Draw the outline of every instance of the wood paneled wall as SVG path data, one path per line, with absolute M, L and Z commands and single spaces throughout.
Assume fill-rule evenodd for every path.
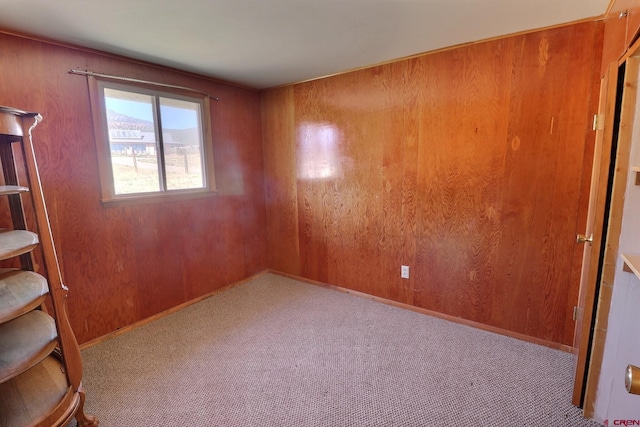
M 42 113 L 44 120 L 35 133 L 35 148 L 64 279 L 69 288 L 69 308 L 72 325 L 81 343 L 103 335 L 267 269 L 263 161 L 260 121 L 260 96 L 258 92 L 239 88 L 187 74 L 113 57 L 0 33 L 0 104 Z M 207 198 L 159 204 L 112 208 L 102 207 L 97 161 L 86 78 L 68 74 L 71 68 L 76 68 L 191 87 L 219 96 L 221 101 L 212 103 L 212 120 L 216 178 L 220 194 Z
M 575 235 L 584 228 L 594 134 L 589 127 L 596 109 L 603 35 L 602 23 L 584 23 L 483 43 L 291 86 L 269 90 L 262 94 L 262 124 L 265 159 L 268 263 L 272 269 L 432 310 L 554 343 L 571 345 L 573 330 L 572 310 L 577 301 L 582 247 L 575 244 Z M 400 265 L 410 265 L 410 280 L 400 279 Z
M 628 49 L 640 36 L 640 6 L 638 0 L 615 0 L 612 3 L 609 11 L 604 20 L 605 25 L 604 42 L 602 58 L 601 74 L 604 75 L 610 62 L 617 61 L 626 53 Z

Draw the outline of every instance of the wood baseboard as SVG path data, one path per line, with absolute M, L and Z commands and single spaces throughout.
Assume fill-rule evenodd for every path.
M 335 290 L 356 296 L 368 299 L 385 304 L 405 309 L 457 323 L 462 324 L 486 331 L 495 333 L 517 339 L 523 341 L 529 342 L 569 353 L 573 353 L 573 347 L 566 345 L 514 332 L 500 328 L 461 318 L 395 301 L 383 298 L 337 286 L 274 270 L 269 270 L 269 272 L 278 275 L 314 285 Z
M 79 345 L 81 350 L 85 349 L 125 333 L 146 324 L 166 316 L 215 295 L 226 291 L 232 288 L 269 273 L 278 275 L 314 285 L 335 290 L 363 298 L 404 309 L 435 317 L 513 338 L 570 353 L 573 352 L 573 347 L 510 331 L 492 326 L 414 306 L 333 285 L 274 270 L 268 269 L 242 280 L 238 281 L 206 294 L 134 323 L 107 334 Z
M 79 347 L 82 350 L 118 336 L 146 324 L 166 316 L 215 295 L 226 291 L 270 272 L 270 270 L 265 270 L 241 280 L 225 286 L 216 290 L 188 301 L 144 319 L 129 325 L 125 326 L 105 335 L 99 337 L 81 344 Z

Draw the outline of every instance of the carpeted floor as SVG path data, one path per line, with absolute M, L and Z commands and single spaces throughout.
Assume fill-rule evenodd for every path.
M 599 426 L 581 418 L 581 411 L 570 404 L 573 365 L 571 354 L 528 343 L 275 275 L 267 274 L 161 319 L 83 351 L 88 412 L 100 417 L 102 427 L 156 426 L 355 426 Z

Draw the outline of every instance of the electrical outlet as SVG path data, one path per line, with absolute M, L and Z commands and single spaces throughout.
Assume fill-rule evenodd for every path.
M 401 278 L 405 279 L 409 279 L 409 266 L 403 265 L 401 265 Z

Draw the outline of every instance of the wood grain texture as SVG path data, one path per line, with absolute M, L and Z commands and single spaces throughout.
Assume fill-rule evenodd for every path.
M 598 114 L 606 118 L 602 126 L 597 130 L 592 158 L 592 170 L 590 183 L 583 182 L 583 187 L 590 190 L 583 192 L 588 194 L 588 214 L 583 228 L 579 226 L 579 230 L 585 230 L 583 234 L 592 237 L 591 245 L 584 245 L 581 265 L 579 294 L 576 309 L 576 318 L 573 345 L 574 351 L 577 355 L 575 366 L 575 372 L 572 402 L 575 406 L 582 407 L 584 392 L 583 386 L 589 357 L 591 342 L 591 321 L 596 310 L 595 299 L 599 279 L 597 272 L 599 268 L 599 255 L 604 235 L 602 230 L 604 222 L 603 217 L 605 210 L 608 178 L 615 111 L 618 66 L 616 62 L 610 62 L 608 71 L 602 79 L 598 107 Z
M 499 202 L 506 146 L 505 139 L 507 125 L 513 40 L 503 40 L 499 42 L 480 45 L 473 49 L 463 49 L 443 55 L 427 56 L 419 59 L 420 74 L 433 82 L 427 85 L 419 75 L 409 81 L 414 85 L 424 86 L 415 113 L 419 122 L 419 171 L 416 197 L 418 201 L 417 226 L 416 305 L 460 317 L 486 323 L 490 321 L 493 297 L 496 292 L 495 267 L 500 231 Z M 456 68 L 456 77 L 452 79 L 449 71 Z
M 576 248 L 574 241 L 578 219 L 587 215 L 580 197 L 582 176 L 591 172 L 589 166 L 583 168 L 586 142 L 592 148 L 593 134 L 586 125 L 593 107 L 590 103 L 593 86 L 592 71 L 596 65 L 590 49 L 594 42 L 582 44 L 580 40 L 594 41 L 594 30 L 579 26 L 570 33 L 547 37 L 541 33 L 539 37 L 527 36 L 524 42 L 521 69 L 527 71 L 520 74 L 521 81 L 515 83 L 515 87 L 523 88 L 518 97 L 518 116 L 512 115 L 511 133 L 522 140 L 521 153 L 524 157 L 511 156 L 512 174 L 509 180 L 509 203 L 517 203 L 521 207 L 513 210 L 516 225 L 523 228 L 518 233 L 523 240 L 513 249 L 521 256 L 510 271 L 517 271 L 529 285 L 526 290 L 520 287 L 516 292 L 520 301 L 532 301 L 526 311 L 515 309 L 508 316 L 520 316 L 520 321 L 527 325 L 523 332 L 536 329 L 543 333 L 542 337 L 557 342 L 571 343 L 571 335 L 566 332 L 573 324 L 570 311 L 576 303 L 578 276 L 571 276 L 574 255 Z M 538 93 L 538 103 L 529 102 Z M 582 94 L 582 99 L 571 95 L 575 93 Z M 528 200 L 536 200 L 529 206 Z M 542 324 L 546 330 L 540 331 Z M 584 72 L 576 73 L 577 68 Z
M 38 130 L 34 143 L 53 233 L 65 282 L 70 288 L 68 300 L 70 320 L 79 342 L 91 340 L 261 271 L 267 267 L 263 169 L 259 93 L 162 68 L 0 33 L 0 91 L 3 105 L 41 113 L 45 117 Z M 212 102 L 211 116 L 218 195 L 207 198 L 148 205 L 105 208 L 100 202 L 100 189 L 87 82 L 85 78 L 68 74 L 71 68 L 90 69 L 94 71 L 191 87 L 221 97 L 221 102 Z
M 603 129 L 609 125 L 604 125 L 595 132 L 587 131 L 585 149 L 583 160 L 583 170 L 579 203 L 579 213 L 576 226 L 577 234 L 591 235 L 594 230 L 595 210 L 596 195 L 595 195 L 599 178 L 604 135 Z M 564 336 L 566 341 L 571 340 L 574 352 L 579 352 L 582 330 L 582 321 L 590 318 L 593 307 L 593 297 L 590 298 L 590 306 L 586 309 L 587 288 L 583 283 L 587 276 L 592 253 L 596 253 L 593 248 L 598 245 L 596 239 L 601 238 L 594 235 L 594 241 L 592 246 L 582 245 L 575 245 L 571 275 L 571 281 L 579 280 L 577 303 L 574 303 L 574 296 L 567 297 L 567 310 L 572 310 L 576 307 L 576 321 L 566 323 Z M 586 120 L 593 120 L 591 112 L 613 116 L 613 112 L 607 113 L 605 111 L 608 102 L 606 98 L 609 84 L 608 78 L 600 78 L 600 72 L 594 67 L 592 78 L 591 105 L 587 113 L 590 116 Z M 603 45 L 604 39 L 603 34 L 605 27 L 605 23 L 600 23 L 595 34 L 600 43 L 599 49 Z M 576 390 L 578 382 L 578 368 L 576 372 L 576 379 L 574 383 L 574 390 Z M 578 357 L 576 366 L 579 366 L 581 356 Z M 617 71 L 617 64 L 609 62 L 614 66 Z M 578 401 L 575 397 L 574 403 Z M 591 173 L 587 172 L 591 169 Z
M 630 46 L 637 40 L 640 33 L 640 6 L 637 1 L 632 3 L 627 12 L 626 38 L 625 36 L 626 46 Z
M 289 87 L 262 93 L 262 128 L 265 170 L 270 170 L 270 175 L 265 177 L 265 190 L 266 220 L 269 225 L 266 229 L 267 243 L 268 247 L 278 247 L 279 251 L 268 251 L 268 263 L 270 267 L 278 271 L 296 275 L 300 275 L 300 261 L 298 231 L 298 204 L 296 180 L 296 174 L 295 145 L 288 143 L 294 139 L 295 131 L 293 108 L 293 87 Z
M 625 50 L 635 42 L 638 36 L 640 27 L 640 5 L 637 0 L 612 0 L 606 20 L 618 20 L 622 24 L 615 30 L 615 34 L 608 34 L 613 38 L 621 41 L 620 47 Z
M 582 165 L 591 159 L 590 115 L 595 112 L 592 91 L 597 88 L 600 52 L 592 49 L 602 44 L 602 23 L 585 23 L 473 45 L 265 92 L 263 96 L 263 128 L 271 132 L 265 147 L 280 144 L 264 167 L 270 193 L 287 195 L 281 200 L 273 197 L 273 212 L 281 211 L 287 218 L 268 216 L 267 226 L 269 253 L 290 253 L 297 243 L 299 249 L 299 267 L 294 259 L 270 267 L 277 271 L 282 264 L 290 275 L 298 267 L 301 277 L 362 292 L 559 344 L 571 345 L 571 308 L 576 303 L 579 278 L 574 273 L 576 227 L 586 213 L 582 185 L 591 168 Z M 411 266 L 410 280 L 399 279 L 401 264 Z M 286 223 L 288 239 L 276 238 Z M 297 242 L 289 240 L 298 227 Z M 290 171 L 296 165 L 295 183 Z
M 594 54 L 578 36 L 597 41 L 596 23 L 587 23 L 476 45 L 386 65 L 259 94 L 169 70 L 0 34 L 2 104 L 41 112 L 45 117 L 35 143 L 52 224 L 69 293 L 70 318 L 81 343 L 270 267 L 279 270 L 547 340 L 570 344 L 566 337 L 567 310 L 577 285 L 570 277 L 572 254 L 566 234 L 573 236 L 579 214 L 582 158 L 590 153 L 584 139 L 590 94 L 567 89 L 574 83 L 584 89 L 595 63 Z M 218 197 L 169 204 L 105 209 L 101 204 L 86 80 L 66 73 L 73 67 L 199 88 L 221 97 L 221 102 L 211 104 Z M 411 279 L 399 279 L 400 264 L 411 266 Z M 567 160 L 576 152 L 581 161 Z
M 361 290 L 383 297 L 393 296 L 403 301 L 411 298 L 409 288 L 399 277 L 400 264 L 411 264 L 410 254 L 406 257 L 403 245 L 403 191 L 396 191 L 403 186 L 403 91 L 404 69 L 393 65 L 373 68 L 295 87 L 295 109 L 297 185 L 301 266 L 301 272 L 306 277 L 343 286 L 362 286 Z M 372 270 L 371 264 L 385 267 Z
M 626 38 L 627 17 L 619 18 L 617 13 L 611 13 L 604 19 L 604 31 L 601 67 L 601 77 L 603 77 L 607 70 L 607 67 L 610 62 L 617 61 L 625 52 L 627 47 L 625 44 Z

